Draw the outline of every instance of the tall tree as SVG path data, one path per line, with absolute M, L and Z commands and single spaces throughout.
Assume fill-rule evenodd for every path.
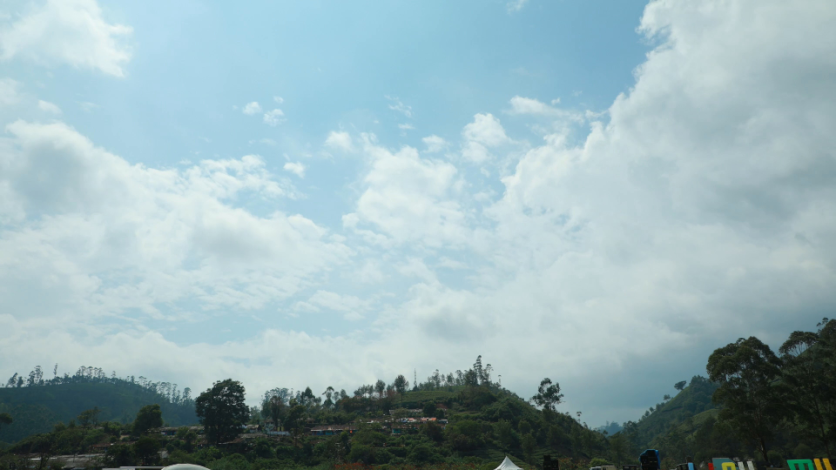
M 54 452 L 54 436 L 51 434 L 42 434 L 34 437 L 30 445 L 30 451 L 34 453 L 38 454 L 39 460 L 38 470 L 42 470 L 46 468 L 49 460 Z
M 297 438 L 301 431 L 303 425 L 304 415 L 306 411 L 305 407 L 301 405 L 297 405 L 293 402 L 291 402 L 291 408 L 287 413 L 285 419 L 285 425 L 291 432 L 294 438 L 294 447 L 296 444 Z
M 134 443 L 133 448 L 134 454 L 139 461 L 144 465 L 151 465 L 156 464 L 159 458 L 160 442 L 156 437 L 148 436 L 143 436 Z
M 159 404 L 143 406 L 138 412 L 133 425 L 133 430 L 136 435 L 145 435 L 149 430 L 161 427 L 163 425 L 161 409 Z
M 474 387 L 478 386 L 479 382 L 479 374 L 473 369 L 469 369 L 464 374 L 464 385 L 470 387 Z
M 473 369 L 476 374 L 476 376 L 478 383 L 482 383 L 484 382 L 484 378 L 481 357 L 481 355 L 479 355 L 476 360 L 473 366 Z
M 386 383 L 382 380 L 377 380 L 374 386 L 379 398 L 382 398 L 384 393 L 386 389 Z
M 710 379 L 720 385 L 713 395 L 714 401 L 723 405 L 719 417 L 730 424 L 742 437 L 755 443 L 762 454 L 764 462 L 769 462 L 767 444 L 772 437 L 772 430 L 786 414 L 785 398 L 781 384 L 775 382 L 781 377 L 781 361 L 768 346 L 755 337 L 749 337 L 715 350 L 708 359 L 707 370 Z
M 687 382 L 683 380 L 674 384 L 674 388 L 679 391 L 682 391 L 685 387 L 687 383 Z
M 541 382 L 538 388 L 538 393 L 531 398 L 536 404 L 550 411 L 554 411 L 555 406 L 561 403 L 564 395 L 560 393 L 560 387 L 557 382 L 553 383 L 549 378 L 544 378 Z
M 80 425 L 85 428 L 89 426 L 97 424 L 100 411 L 97 406 L 93 408 L 83 411 L 77 418 Z M 157 406 L 159 410 L 159 406 L 157 405 Z
M 195 401 L 196 413 L 204 427 L 208 439 L 213 443 L 217 444 L 234 439 L 241 431 L 241 427 L 248 421 L 249 409 L 245 402 L 245 388 L 240 382 L 230 379 L 215 382 L 211 388 L 203 392 Z
M 802 432 L 819 441 L 826 450 L 829 459 L 831 456 L 830 435 L 833 424 L 830 420 L 836 413 L 836 403 L 833 398 L 834 392 L 826 374 L 821 373 L 827 368 L 827 348 L 820 343 L 820 332 L 812 332 L 794 331 L 779 350 L 784 362 L 783 379 L 790 391 L 788 398 L 795 416 L 800 423 Z
M 286 410 L 286 407 L 281 397 L 277 395 L 271 395 L 262 403 L 262 411 L 264 415 L 271 418 L 276 430 L 279 430 Z
M 836 442 L 836 402 L 836 361 L 836 319 L 832 320 L 825 318 L 818 326 L 819 341 L 817 346 L 819 355 L 823 367 L 820 371 L 822 378 L 822 393 L 826 394 L 829 398 L 826 415 L 830 425 L 829 430 L 829 437 L 832 442 Z
M 623 432 L 617 432 L 609 438 L 609 442 L 612 461 L 620 467 L 630 453 L 630 446 L 627 438 Z
M 402 374 L 398 375 L 393 384 L 398 394 L 404 394 L 408 388 L 409 384 L 405 378 Z

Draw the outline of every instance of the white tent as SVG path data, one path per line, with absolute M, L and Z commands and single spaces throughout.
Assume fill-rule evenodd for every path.
M 521 468 L 517 466 L 506 456 L 504 460 L 502 462 L 495 470 L 522 470 Z

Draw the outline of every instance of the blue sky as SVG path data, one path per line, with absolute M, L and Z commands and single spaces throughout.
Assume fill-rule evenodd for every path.
M 591 425 L 637 418 L 681 380 L 703 372 L 708 353 L 740 336 L 757 335 L 777 346 L 793 329 L 810 329 L 834 308 L 834 135 L 834 34 L 827 26 L 836 11 L 826 0 L 790 6 L 770 1 L 677 3 L 664 1 L 302 2 L 144 2 L 74 1 L 3 2 L 0 11 L 0 261 L 0 374 L 57 362 L 64 372 L 89 364 L 202 389 L 227 375 L 244 381 L 252 397 L 275 386 L 353 389 L 364 382 L 467 368 L 480 353 L 502 375 L 504 386 L 529 397 L 544 376 L 560 383 L 568 399 L 564 411 L 581 411 Z

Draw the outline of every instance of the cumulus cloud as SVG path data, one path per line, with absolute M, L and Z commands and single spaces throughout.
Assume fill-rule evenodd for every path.
M 128 26 L 108 23 L 102 16 L 102 11 L 95 0 L 49 0 L 40 5 L 34 5 L 18 19 L 8 27 L 0 30 L 0 58 L 8 60 L 18 57 L 45 65 L 66 64 L 79 68 L 95 69 L 107 74 L 119 77 L 125 76 L 123 68 L 131 58 L 129 50 L 121 41 L 122 37 L 129 35 L 133 30 Z
M 284 101 L 284 99 L 280 96 L 274 96 L 273 98 L 276 103 L 278 104 L 282 104 Z
M 285 115 L 281 109 L 274 109 L 264 114 L 263 119 L 265 123 L 269 125 L 274 127 L 284 121 L 283 116 Z
M 262 109 L 259 103 L 255 101 L 248 103 L 243 107 L 242 112 L 247 115 L 254 115 L 262 112 Z
M 539 101 L 535 99 L 527 98 L 519 96 L 515 96 L 510 100 L 511 108 L 508 114 L 517 115 L 532 115 L 556 118 L 566 118 L 578 121 L 583 121 L 583 115 L 579 113 L 572 113 L 553 106 L 559 103 L 559 99 L 552 100 L 552 106 Z
M 304 178 L 306 167 L 300 162 L 288 162 L 284 165 L 283 169 L 289 172 L 294 174 L 300 178 Z
M 440 151 L 447 147 L 448 143 L 442 138 L 436 135 L 432 135 L 423 138 L 422 140 L 426 147 L 428 153 L 435 153 Z
M 414 126 L 408 123 L 400 123 L 402 124 L 398 124 L 398 128 L 404 131 L 409 130 L 413 130 L 414 128 Z
M 491 158 L 490 149 L 498 147 L 511 141 L 507 136 L 499 120 L 490 113 L 484 114 L 475 114 L 473 122 L 466 125 L 462 133 L 464 140 L 462 151 L 462 156 L 470 162 L 479 164 L 483 163 Z
M 342 131 L 331 131 L 327 137 L 325 143 L 327 147 L 344 151 L 350 151 L 353 149 L 351 137 L 348 132 Z
M 364 190 L 357 203 L 355 212 L 347 219 L 343 218 L 346 225 L 357 226 L 359 222 L 369 224 L 396 243 L 415 242 L 430 246 L 455 245 L 463 243 L 466 236 L 465 214 L 453 195 L 456 190 L 457 170 L 451 163 L 421 158 L 416 148 L 404 147 L 394 153 L 383 147 L 375 144 L 373 138 L 367 137 L 364 141 L 363 151 L 370 162 L 370 169 L 363 178 Z
M 90 321 L 99 316 L 137 310 L 153 316 L 161 315 L 159 306 L 187 299 L 206 309 L 225 307 L 243 311 L 262 308 L 268 303 L 287 298 L 306 285 L 315 273 L 344 259 L 348 249 L 327 239 L 327 231 L 303 216 L 275 212 L 261 217 L 229 205 L 235 198 L 252 192 L 264 198 L 280 198 L 285 192 L 265 168 L 262 158 L 253 155 L 231 160 L 206 160 L 182 170 L 159 170 L 132 164 L 98 147 L 64 123 L 40 124 L 18 121 L 6 127 L 10 136 L 1 143 L 11 151 L 0 156 L 0 186 L 11 196 L 1 208 L 0 218 L 10 222 L 0 230 L 0 274 L 2 281 L 0 311 L 16 316 L 36 317 L 61 315 L 68 308 L 82 310 Z M 130 268 L 132 275 L 124 277 L 124 270 Z M 34 302 L 23 299 L 43 298 Z
M 489 147 L 494 147 L 506 142 L 509 140 L 499 120 L 488 112 L 487 114 L 475 114 L 473 122 L 466 125 L 462 133 L 465 139 L 485 145 Z
M 52 114 L 61 114 L 61 109 L 56 105 L 47 101 L 39 100 L 38 105 L 39 109 L 45 112 Z

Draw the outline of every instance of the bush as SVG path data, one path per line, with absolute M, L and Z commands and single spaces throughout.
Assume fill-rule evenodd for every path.
M 277 459 L 281 460 L 286 459 L 293 459 L 296 453 L 296 449 L 294 447 L 286 445 L 279 445 L 276 449 L 276 455 Z
M 387 450 L 389 452 L 393 455 L 397 457 L 405 458 L 408 453 L 408 451 L 405 447 L 401 447 L 395 446 L 397 447 L 388 447 Z
M 374 448 L 368 445 L 358 443 L 351 446 L 351 451 L 349 452 L 348 459 L 351 462 L 361 463 L 367 465 L 375 464 L 374 455 Z
M 374 459 L 377 464 L 388 464 L 395 456 L 386 449 L 379 449 L 375 452 Z
M 596 457 L 597 458 L 593 458 L 589 463 L 590 468 L 591 467 L 607 465 L 612 465 L 611 463 L 606 460 L 602 458 Z
M 414 447 L 408 455 L 408 461 L 418 464 L 429 463 L 433 463 L 440 460 L 434 449 L 429 444 L 419 444 Z
M 468 420 L 464 420 L 448 426 L 445 431 L 446 437 L 454 449 L 459 450 L 471 450 L 479 447 L 483 444 L 482 433 L 482 426 L 479 422 Z
M 442 442 L 444 438 L 443 433 L 443 429 L 437 424 L 433 422 L 427 422 L 421 426 L 420 432 L 426 436 L 431 440 L 437 442 Z

